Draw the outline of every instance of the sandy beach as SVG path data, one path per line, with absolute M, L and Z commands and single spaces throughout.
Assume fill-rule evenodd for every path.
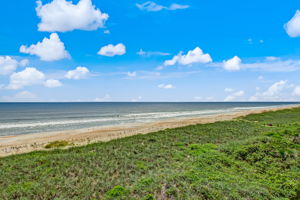
M 169 120 L 165 120 L 157 122 L 137 124 L 132 124 L 124 126 L 117 126 L 94 128 L 53 132 L 18 135 L 16 136 L 6 136 L 0 137 L 0 157 L 4 157 L 9 155 L 29 152 L 37 150 L 45 150 L 45 145 L 53 141 L 64 140 L 73 143 L 75 147 L 101 141 L 107 141 L 139 134 L 145 134 L 169 128 L 175 128 L 189 125 L 211 123 L 219 121 L 230 120 L 239 117 L 251 114 L 285 109 L 299 107 L 299 105 L 292 105 L 273 108 L 269 108 L 248 110 L 226 114 L 222 114 L 207 116 L 192 118 L 185 118 Z

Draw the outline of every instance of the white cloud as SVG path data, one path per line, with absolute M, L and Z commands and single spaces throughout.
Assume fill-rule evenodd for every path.
M 111 96 L 108 94 L 107 94 L 103 97 L 95 98 L 94 101 L 97 102 L 106 102 L 111 100 Z
M 283 90 L 287 85 L 287 81 L 286 80 L 282 80 L 280 81 L 275 83 L 269 87 L 267 91 L 262 94 L 265 96 L 273 96 L 277 94 Z
M 241 60 L 238 56 L 234 56 L 234 57 L 228 60 L 223 62 L 223 66 L 225 70 L 232 71 L 236 71 L 241 69 Z
M 114 45 L 110 44 L 101 48 L 98 52 L 98 55 L 107 56 L 112 57 L 116 55 L 124 55 L 126 52 L 126 48 L 124 44 L 120 43 L 116 45 Z
M 160 84 L 159 83 L 158 88 L 165 89 L 174 89 L 175 87 L 171 84 Z
M 183 5 L 174 3 L 172 4 L 166 9 L 171 10 L 186 9 L 190 7 L 189 5 Z
M 225 101 L 231 101 L 235 100 L 236 97 L 232 95 L 227 96 L 224 100 Z
M 56 33 L 51 33 L 49 40 L 48 38 L 44 38 L 42 42 L 38 42 L 37 44 L 33 44 L 28 47 L 24 45 L 23 44 L 20 48 L 20 52 L 22 53 L 26 53 L 31 55 L 35 55 L 39 56 L 41 60 L 46 61 L 54 61 L 62 59 L 67 58 L 69 57 L 69 53 L 65 50 L 65 47 L 63 41 L 62 43 L 59 37 Z
M 15 95 L 16 100 L 17 99 L 31 99 L 36 98 L 36 95 L 28 91 L 22 91 L 18 93 Z
M 164 66 L 172 66 L 177 64 L 184 65 L 188 65 L 196 63 L 207 63 L 212 62 L 212 59 L 210 55 L 208 54 L 204 54 L 202 50 L 198 47 L 197 46 L 194 50 L 190 50 L 185 56 L 182 51 L 177 55 L 172 58 L 171 60 L 167 60 L 164 62 Z
M 265 61 L 275 61 L 281 59 L 278 57 L 272 56 L 268 56 L 264 58 L 267 60 Z
M 44 84 L 46 87 L 53 88 L 62 86 L 62 83 L 58 80 L 53 79 L 49 79 L 47 80 L 46 80 Z
M 290 37 L 299 37 L 300 35 L 300 11 L 298 10 L 297 10 L 294 16 L 290 19 L 291 20 L 287 22 L 284 26 L 285 29 L 287 33 Z
M 175 4 L 176 3 L 169 5 L 171 6 L 163 6 L 151 1 L 148 1 L 142 4 L 136 4 L 137 7 L 141 10 L 152 12 L 155 12 L 163 10 L 174 10 L 185 9 L 190 7 L 189 5 L 185 5 Z
M 224 91 L 227 92 L 233 92 L 235 90 L 231 88 L 225 88 Z
M 243 64 L 240 66 L 244 69 L 254 69 L 263 71 L 276 72 L 289 72 L 296 71 L 300 69 L 300 60 L 273 60 L 275 61 L 260 62 Z
M 138 74 L 135 72 L 127 72 L 127 76 L 132 77 L 134 77 Z
M 104 25 L 109 16 L 105 13 L 103 13 L 93 5 L 91 0 L 80 0 L 75 6 L 72 1 L 60 0 L 54 0 L 48 4 L 42 5 L 42 2 L 39 0 L 37 3 L 37 9 L 36 7 L 37 16 L 41 18 L 41 22 L 38 25 L 38 31 L 58 32 L 62 32 L 71 31 L 76 29 L 83 30 L 89 30 L 87 31 L 94 30 L 104 27 Z
M 249 99 L 249 101 L 257 101 L 258 100 L 256 96 L 251 96 Z
M 296 95 L 296 88 L 293 84 L 289 84 L 287 80 L 281 80 L 279 81 L 274 83 L 264 91 L 263 92 L 259 92 L 259 90 L 257 90 L 256 94 L 249 98 L 251 99 L 248 100 L 253 101 L 287 101 L 292 100 L 291 98 L 291 94 Z
M 236 92 L 232 95 L 237 96 L 243 96 L 244 95 L 244 91 L 241 90 L 241 91 Z
M 110 34 L 110 30 L 104 30 L 103 33 L 106 34 Z
M 19 64 L 21 67 L 24 67 L 28 65 L 29 64 L 29 60 L 28 59 L 24 59 L 20 61 Z
M 242 90 L 235 92 L 230 95 L 229 95 L 223 100 L 226 101 L 232 101 L 236 100 L 237 96 L 238 97 L 244 96 L 245 92 Z
M 4 96 L 0 97 L 0 99 L 6 102 L 25 102 L 32 101 L 36 99 L 36 95 L 28 91 L 23 91 L 19 92 L 11 96 Z
M 151 11 L 151 12 L 160 11 L 164 9 L 165 9 L 165 7 L 161 5 L 155 3 L 155 2 L 148 1 L 142 4 L 136 4 L 136 5 L 140 10 Z
M 9 56 L 0 56 L 0 75 L 7 75 L 15 71 L 19 64 L 18 61 Z
M 43 82 L 46 76 L 41 72 L 36 69 L 37 68 L 33 68 L 27 67 L 29 68 L 26 68 L 22 71 L 13 73 L 10 77 L 10 82 L 7 88 L 10 89 L 20 89 L 26 86 L 27 86 L 44 83 Z
M 296 86 L 293 91 L 293 95 L 298 96 L 300 96 L 300 86 Z
M 138 55 L 143 56 L 166 56 L 171 54 L 169 53 L 162 52 L 156 51 L 145 51 L 142 49 L 140 49 L 137 53 Z
M 22 61 L 17 61 L 17 60 L 9 56 L 0 56 L 0 75 L 8 75 L 15 71 L 19 66 L 22 67 L 24 67 L 28 65 L 29 61 L 26 59 L 20 60 Z
M 275 57 L 268 57 L 258 60 L 254 62 L 242 63 L 238 57 L 234 57 L 230 59 L 229 60 L 217 63 L 217 62 L 209 64 L 209 66 L 214 67 L 220 67 L 225 68 L 233 70 L 233 69 L 238 70 L 242 69 L 256 71 L 278 72 L 291 72 L 295 71 L 300 70 L 300 60 L 293 59 L 289 59 L 285 60 Z
M 66 73 L 65 76 L 68 79 L 72 79 L 77 80 L 85 78 L 89 75 L 89 71 L 88 68 L 80 66 L 78 66 L 75 70 L 71 70 Z

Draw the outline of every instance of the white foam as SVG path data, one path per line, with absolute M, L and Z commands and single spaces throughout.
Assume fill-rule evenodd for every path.
M 26 128 L 44 127 L 51 126 L 59 126 L 78 125 L 90 123 L 105 123 L 101 125 L 112 124 L 110 123 L 119 124 L 124 124 L 134 122 L 148 122 L 155 121 L 160 119 L 177 118 L 188 117 L 203 116 L 228 113 L 237 111 L 238 110 L 243 110 L 254 109 L 267 108 L 265 107 L 237 107 L 233 108 L 221 109 L 194 111 L 170 112 L 157 112 L 141 113 L 137 113 L 121 115 L 117 115 L 114 117 L 111 116 L 109 117 L 96 118 L 72 120 L 71 119 L 67 120 L 63 120 L 57 121 L 59 120 L 49 121 L 35 121 L 31 123 L 0 123 L 0 129 Z
M 206 115 L 216 114 L 220 113 L 229 112 L 229 110 L 205 110 L 203 111 L 195 111 L 173 112 L 159 112 L 143 113 L 129 114 L 113 117 L 102 118 L 86 119 L 74 120 L 52 121 L 43 121 L 28 123 L 0 123 L 0 129 L 24 128 L 26 128 L 43 127 L 48 126 L 67 125 L 78 124 L 93 123 L 102 122 L 112 122 L 119 121 L 119 123 L 129 121 L 135 121 L 137 120 L 142 122 L 143 120 L 146 121 L 154 121 L 158 119 L 174 118 L 179 117 L 197 116 Z

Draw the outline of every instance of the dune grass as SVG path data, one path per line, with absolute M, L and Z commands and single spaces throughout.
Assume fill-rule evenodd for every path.
M 85 146 L 36 152 L 0 158 L 0 199 L 287 199 L 300 199 L 300 108 L 246 116 L 235 120 L 200 125 L 196 125 L 173 129 L 169 129 L 145 135 L 138 135 L 103 143 L 98 143 Z
M 56 148 L 68 147 L 67 146 L 73 145 L 73 144 L 67 141 L 61 140 L 63 141 L 58 141 L 50 142 L 49 144 L 45 145 L 46 150 L 47 149 Z

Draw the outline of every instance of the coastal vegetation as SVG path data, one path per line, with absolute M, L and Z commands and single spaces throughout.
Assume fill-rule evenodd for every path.
M 48 143 L 50 144 L 45 145 L 46 150 L 47 149 L 56 148 L 66 147 L 72 145 L 73 145 L 73 144 L 67 141 L 63 140 L 59 141 L 56 141 Z
M 63 147 L 70 144 L 59 144 L 64 142 L 49 144 L 49 148 L 56 148 L 49 151 L 40 151 L 0 158 L 0 199 L 145 199 L 251 199 L 300 199 L 300 108 L 296 108 L 258 114 L 254 114 L 229 121 L 225 121 L 208 124 L 197 125 L 165 130 L 145 135 L 138 135 L 106 142 L 102 142 L 80 147 L 72 147 L 68 149 L 61 149 L 55 147 Z

